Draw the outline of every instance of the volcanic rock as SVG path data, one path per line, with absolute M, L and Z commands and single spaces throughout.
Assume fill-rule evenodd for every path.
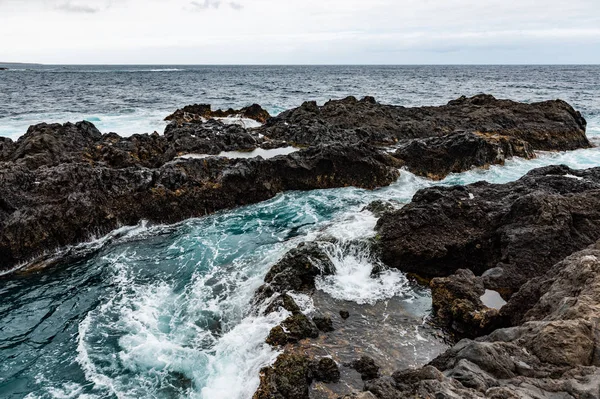
M 269 113 L 260 106 L 261 105 L 256 104 L 236 110 L 231 108 L 227 110 L 212 110 L 211 105 L 207 104 L 196 104 L 192 105 L 188 105 L 181 109 L 179 109 L 172 114 L 166 117 L 164 121 L 173 121 L 176 125 L 180 125 L 195 121 L 201 121 L 213 118 L 238 117 L 256 120 L 261 123 L 265 123 L 270 117 Z
M 370 96 L 359 101 L 353 97 L 330 101 L 320 107 L 314 102 L 306 102 L 297 108 L 286 111 L 270 119 L 257 131 L 272 140 L 281 140 L 300 145 L 310 146 L 320 143 L 356 143 L 365 141 L 374 144 L 390 145 L 405 140 L 418 138 L 439 137 L 458 132 L 478 132 L 487 136 L 497 137 L 502 143 L 486 145 L 493 154 L 495 148 L 512 147 L 514 152 L 525 141 L 532 150 L 568 150 L 591 147 L 585 135 L 586 120 L 567 103 L 560 100 L 527 104 L 506 100 L 499 100 L 490 95 L 481 94 L 470 98 L 462 97 L 443 106 L 410 108 L 379 104 Z M 437 142 L 440 147 L 444 142 Z
M 395 151 L 394 156 L 401 160 L 403 164 L 412 172 L 418 175 L 437 180 L 442 179 L 451 173 L 459 173 L 475 167 L 484 167 L 495 164 L 504 165 L 506 160 L 515 156 L 530 159 L 535 157 L 532 146 L 528 142 L 518 138 L 491 133 L 480 133 L 459 133 L 438 137 L 413 140 Z
M 210 157 L 205 159 L 175 159 L 179 149 L 177 142 L 156 134 L 121 138 L 115 134 L 102 135 L 89 121 L 75 124 L 55 125 L 43 124 L 31 127 L 26 135 L 15 142 L 5 139 L 0 142 L 0 269 L 4 270 L 50 251 L 86 240 L 125 225 L 135 225 L 144 219 L 154 223 L 174 223 L 188 218 L 201 216 L 220 210 L 263 201 L 285 190 L 304 190 L 351 186 L 374 188 L 392 183 L 397 177 L 396 160 L 367 145 L 349 146 L 342 145 L 318 146 L 288 155 L 271 158 L 231 159 Z
M 404 271 L 427 277 L 441 277 L 450 275 L 459 269 L 469 269 L 480 276 L 487 271 L 483 279 L 486 288 L 495 290 L 507 298 L 530 279 L 544 274 L 552 265 L 566 256 L 591 244 L 600 237 L 600 168 L 579 171 L 563 166 L 549 166 L 532 171 L 516 182 L 500 185 L 483 182 L 457 187 L 438 187 L 421 190 L 414 196 L 412 203 L 394 212 L 384 214 L 378 223 L 379 245 L 384 263 Z
M 513 398 L 600 398 L 600 349 L 599 344 L 600 328 L 598 322 L 600 318 L 600 241 L 587 248 L 570 256 L 549 269 L 545 275 L 531 280 L 522 288 L 526 294 L 517 293 L 501 311 L 516 310 L 517 317 L 513 320 L 521 324 L 516 326 L 497 330 L 476 340 L 464 339 L 424 368 L 404 371 L 367 383 L 366 388 L 380 399 L 412 397 Z

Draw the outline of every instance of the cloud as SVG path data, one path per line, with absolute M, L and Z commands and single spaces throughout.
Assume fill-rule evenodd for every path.
M 221 4 L 221 0 L 205 0 L 202 2 L 197 1 L 193 1 L 190 3 L 192 7 L 198 10 L 203 10 L 211 8 L 215 8 L 215 9 L 219 8 Z
M 72 13 L 94 14 L 100 11 L 100 9 L 85 5 L 81 4 L 74 4 L 71 2 L 67 2 L 54 6 L 56 10 Z
M 230 2 L 224 3 L 220 0 L 204 0 L 203 2 L 197 1 L 192 1 L 190 4 L 194 10 L 206 10 L 211 8 L 216 9 L 220 8 L 222 4 L 230 7 L 235 10 L 240 10 L 244 7 L 242 4 L 235 2 Z
M 53 63 L 263 63 L 555 63 L 600 63 L 600 0 L 546 0 L 542 8 L 537 0 L 209 0 L 0 0 L 0 30 L 2 58 Z M 143 24 L 131 24 L 132 20 L 143 21 Z

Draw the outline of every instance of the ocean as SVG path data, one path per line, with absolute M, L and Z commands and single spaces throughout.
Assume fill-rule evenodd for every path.
M 127 226 L 87 244 L 88 257 L 33 275 L 0 277 L 0 398 L 251 398 L 258 384 L 259 369 L 276 359 L 277 352 L 263 342 L 270 329 L 284 319 L 284 312 L 264 316 L 251 307 L 251 298 L 270 267 L 288 251 L 304 241 L 323 240 L 336 269 L 336 275 L 316 281 L 319 295 L 328 298 L 332 313 L 342 306 L 375 312 L 394 306 L 404 312 L 401 321 L 381 321 L 380 329 L 394 336 L 381 338 L 396 356 L 387 360 L 394 368 L 424 365 L 446 346 L 423 322 L 430 310 L 429 292 L 410 283 L 402 273 L 389 270 L 374 278 L 370 270 L 380 262 L 364 243 L 374 236 L 375 217 L 363 208 L 375 199 L 391 199 L 407 204 L 418 189 L 438 185 L 466 184 L 482 180 L 498 183 L 514 181 L 533 168 L 553 164 L 565 164 L 579 169 L 600 166 L 600 149 L 594 148 L 562 153 L 542 153 L 534 160 L 513 159 L 505 165 L 451 175 L 438 183 L 404 172 L 392 186 L 372 191 L 350 188 L 285 193 L 265 202 L 169 226 Z M 373 95 L 379 102 L 407 106 L 443 104 L 462 95 L 483 93 L 525 102 L 562 98 L 582 112 L 588 121 L 588 135 L 594 144 L 600 143 L 600 66 L 27 66 L 17 70 L 0 71 L 0 135 L 18 139 L 32 123 L 89 120 L 102 131 L 126 135 L 164 130 L 163 117 L 189 103 L 211 103 L 216 108 L 245 106 L 257 102 L 273 114 L 310 100 L 324 101 L 349 95 Z M 313 306 L 309 299 L 299 296 L 298 301 L 309 312 Z M 357 325 L 354 337 L 368 334 Z

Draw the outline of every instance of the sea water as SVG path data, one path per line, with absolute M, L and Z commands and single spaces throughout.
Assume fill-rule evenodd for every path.
M 271 363 L 279 353 L 263 342 L 270 329 L 288 316 L 285 311 L 264 316 L 251 306 L 253 295 L 269 268 L 289 250 L 306 241 L 321 241 L 336 268 L 336 275 L 317 280 L 318 294 L 352 307 L 364 306 L 385 310 L 390 302 L 426 317 L 430 294 L 411 285 L 402 273 L 388 270 L 373 277 L 370 271 L 380 263 L 365 243 L 375 235 L 376 216 L 363 209 L 372 201 L 380 199 L 408 203 L 418 189 L 438 185 L 466 184 L 482 180 L 499 183 L 516 180 L 533 168 L 553 164 L 566 164 L 577 169 L 600 166 L 600 150 L 595 148 L 563 153 L 542 153 L 534 160 L 512 159 L 505 165 L 454 174 L 438 183 L 405 172 L 392 186 L 372 191 L 353 188 L 282 193 L 269 201 L 169 226 L 130 226 L 90 243 L 86 257 L 37 274 L 2 276 L 0 288 L 0 398 L 250 398 L 258 385 L 259 368 Z M 256 101 L 267 105 L 272 112 L 312 99 L 370 94 L 383 101 L 403 105 L 439 104 L 463 94 L 471 95 L 481 91 L 525 101 L 564 97 L 584 113 L 589 122 L 588 133 L 593 142 L 600 134 L 597 72 L 596 67 L 125 67 L 40 67 L 0 74 L 1 111 L 0 130 L 16 138 L 34 121 L 63 121 L 90 114 L 104 131 L 125 129 L 131 119 L 133 128 L 147 131 L 161 128 L 160 118 L 176 108 L 193 102 L 212 102 L 222 106 L 243 106 Z M 422 365 L 436 354 L 425 343 L 435 339 L 423 333 L 419 323 L 394 323 L 398 347 L 408 348 L 406 365 Z M 309 297 L 297 296 L 297 300 L 308 313 L 315 308 Z M 124 112 L 124 103 L 130 103 L 131 113 Z M 17 86 L 27 83 L 21 94 Z

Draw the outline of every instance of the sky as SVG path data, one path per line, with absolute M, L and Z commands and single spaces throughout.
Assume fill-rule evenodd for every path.
M 29 62 L 58 64 L 455 64 L 600 64 L 600 0 L 267 0 L 0 0 L 0 62 Z

